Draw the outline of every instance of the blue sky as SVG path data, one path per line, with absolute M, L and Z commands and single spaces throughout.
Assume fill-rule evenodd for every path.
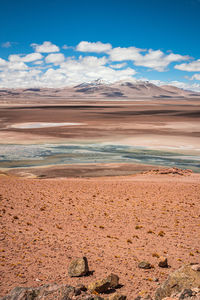
M 165 82 L 182 87 L 200 91 L 200 42 L 199 38 L 200 18 L 200 0 L 112 0 L 90 1 L 92 0 L 78 1 L 56 0 L 10 0 L 5 1 L 1 0 L 0 5 L 0 87 L 18 87 L 39 86 L 58 87 L 101 78 L 111 82 L 130 78 L 148 80 L 161 84 Z

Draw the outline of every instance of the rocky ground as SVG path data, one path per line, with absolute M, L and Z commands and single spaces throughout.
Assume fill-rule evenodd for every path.
M 149 174 L 140 174 L 132 176 L 119 177 L 74 179 L 28 179 L 2 175 L 0 177 L 1 226 L 2 230 L 0 235 L 1 249 L 0 295 L 4 296 L 16 286 L 28 287 L 37 287 L 47 284 L 69 285 L 76 287 L 80 284 L 87 286 L 91 283 L 108 276 L 112 273 L 118 275 L 120 288 L 117 292 L 128 297 L 126 299 L 133 299 L 139 295 L 143 297 L 148 294 L 153 296 L 156 290 L 166 279 L 171 272 L 186 264 L 199 262 L 200 245 L 199 241 L 200 191 L 200 175 L 188 172 L 180 175 L 176 172 L 161 174 L 153 172 Z M 87 256 L 90 272 L 81 277 L 71 277 L 67 271 L 73 258 Z M 158 264 L 167 258 L 168 265 L 164 268 Z M 141 263 L 147 263 L 148 268 L 141 268 Z

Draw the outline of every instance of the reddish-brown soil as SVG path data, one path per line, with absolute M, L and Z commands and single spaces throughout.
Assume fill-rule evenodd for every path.
M 142 174 L 124 177 L 117 177 L 81 179 L 27 179 L 4 175 L 0 176 L 1 225 L 2 231 L 0 237 L 1 249 L 0 294 L 4 295 L 15 286 L 36 286 L 51 282 L 64 283 L 75 285 L 81 282 L 85 284 L 105 276 L 111 272 L 118 274 L 122 285 L 121 292 L 128 295 L 128 299 L 133 299 L 139 292 L 152 294 L 159 284 L 153 278 L 159 278 L 159 282 L 163 281 L 171 271 L 186 263 L 199 261 L 200 249 L 200 174 L 179 175 Z M 94 274 L 87 277 L 70 279 L 67 273 L 67 267 L 72 258 L 86 255 L 88 259 L 90 270 L 94 270 Z M 157 267 L 160 255 L 168 257 L 170 268 L 164 269 Z M 153 264 L 154 268 L 147 270 L 138 269 L 137 265 L 140 260 L 146 260 Z

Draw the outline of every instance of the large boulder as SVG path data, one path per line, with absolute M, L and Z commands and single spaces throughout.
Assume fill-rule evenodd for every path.
M 191 265 L 185 265 L 179 269 L 174 272 L 170 274 L 166 281 L 156 290 L 155 296 L 155 300 L 160 300 L 166 297 L 170 297 L 172 295 L 185 289 L 189 289 L 197 287 L 200 287 L 200 272 L 197 267 L 195 268 Z
M 71 262 L 68 268 L 68 273 L 70 277 L 78 277 L 87 275 L 89 271 L 88 262 L 86 257 L 81 257 L 83 258 L 77 258 L 71 261 Z

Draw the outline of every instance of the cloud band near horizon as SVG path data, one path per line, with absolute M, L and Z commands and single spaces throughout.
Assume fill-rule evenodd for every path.
M 194 60 L 188 55 L 182 55 L 171 52 L 165 53 L 159 49 L 158 50 L 146 49 L 142 49 L 134 47 L 114 47 L 109 43 L 81 41 L 75 48 L 67 45 L 63 45 L 62 49 L 48 40 L 40 44 L 33 43 L 29 46 L 34 50 L 30 53 L 9 55 L 7 59 L 0 58 L 0 87 L 5 88 L 49 87 L 63 87 L 95 80 L 101 78 L 110 83 L 122 80 L 137 80 L 138 78 L 148 80 L 146 75 L 149 70 L 157 72 L 157 84 L 172 84 L 184 88 L 196 91 L 200 91 L 200 85 L 198 82 L 200 79 L 200 70 L 200 59 Z M 169 70 L 175 70 L 195 73 L 184 82 L 176 80 L 166 82 L 161 80 L 159 75 L 163 72 L 169 72 Z M 66 56 L 65 52 L 70 49 L 74 55 Z M 191 84 L 191 80 L 198 81 Z M 10 47 L 12 43 L 6 42 Z M 5 42 L 1 47 L 5 47 Z

